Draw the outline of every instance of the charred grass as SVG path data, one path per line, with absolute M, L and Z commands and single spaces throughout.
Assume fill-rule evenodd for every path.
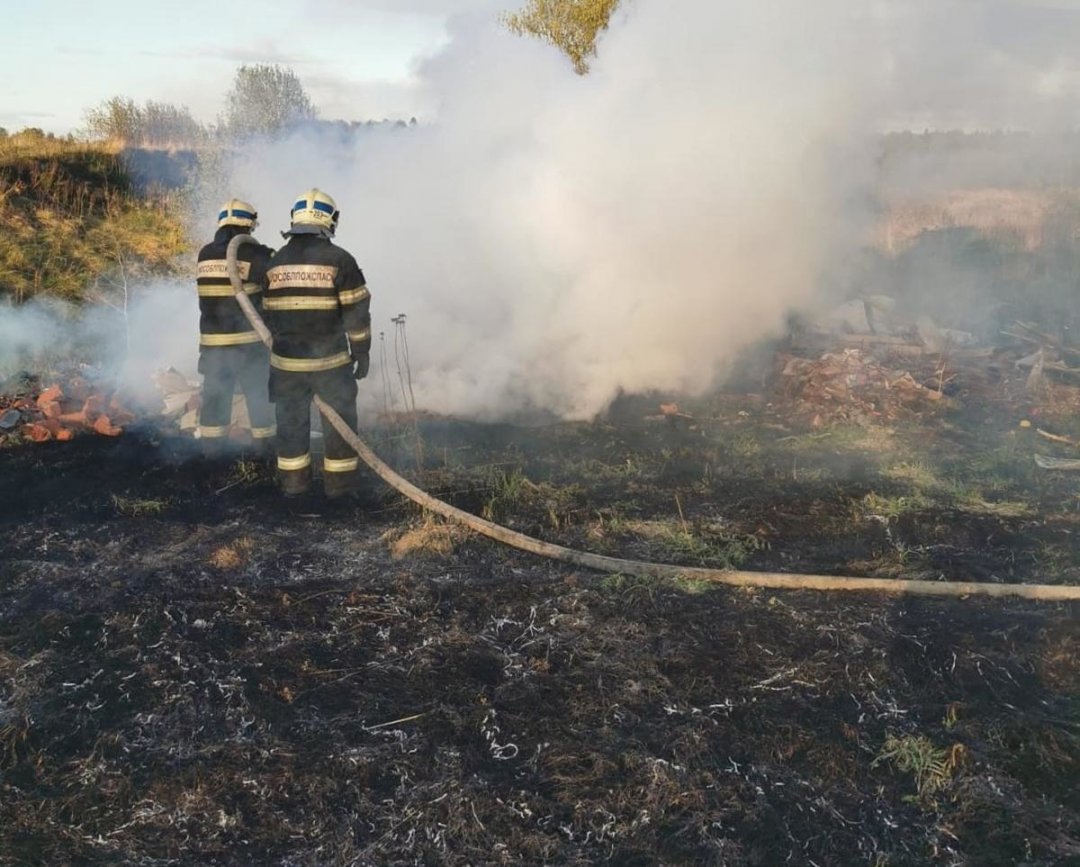
M 189 442 L 133 430 L 117 441 L 94 439 L 0 451 L 4 498 L 0 510 L 0 863 L 357 864 L 472 863 L 764 864 L 1065 863 L 1079 857 L 1080 649 L 1075 606 L 1030 603 L 754 593 L 688 583 L 580 573 L 498 547 L 418 513 L 371 482 L 358 505 L 276 499 L 268 472 L 198 458 Z M 988 580 L 1075 580 L 1075 496 L 1067 479 L 1033 477 L 1012 428 L 943 428 L 798 430 L 757 400 L 718 399 L 693 407 L 696 429 L 640 420 L 648 409 L 625 401 L 596 423 L 529 428 L 430 420 L 425 426 L 425 486 L 463 507 L 557 542 L 628 556 L 739 567 Z M 113 490 L 133 501 L 169 501 L 162 512 L 123 513 L 112 500 Z M 992 476 L 971 461 L 1004 448 L 1014 455 Z M 911 508 L 885 509 L 874 498 L 917 500 Z M 1023 503 L 1025 508 L 989 509 L 972 503 Z

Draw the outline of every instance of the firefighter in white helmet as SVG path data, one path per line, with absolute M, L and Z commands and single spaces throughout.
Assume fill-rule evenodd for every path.
M 283 234 L 289 241 L 275 254 L 267 273 L 263 306 L 266 322 L 273 336 L 273 350 L 270 361 L 270 398 L 275 406 L 277 426 L 277 461 L 279 485 L 287 497 L 308 491 L 312 474 L 310 442 L 310 413 L 313 396 L 318 393 L 355 431 L 357 423 L 357 381 L 367 376 L 371 338 L 369 305 L 370 297 L 362 271 L 352 255 L 332 242 L 340 214 L 334 200 L 323 191 L 313 188 L 296 197 L 290 213 L 291 229 Z M 354 492 L 358 463 L 357 455 L 331 425 L 324 425 L 323 487 L 327 497 L 336 498 Z
M 197 287 L 200 309 L 200 348 L 199 371 L 204 378 L 198 431 L 206 453 L 222 453 L 230 427 L 235 387 L 239 384 L 246 401 L 256 452 L 269 451 L 275 429 L 267 388 L 269 352 L 252 329 L 235 298 L 228 274 L 226 252 L 230 239 L 239 234 L 252 234 L 257 224 L 257 212 L 249 202 L 231 198 L 218 211 L 218 228 L 213 240 L 199 251 L 197 265 Z M 258 309 L 272 249 L 263 245 L 245 244 L 239 249 L 239 267 L 245 291 Z

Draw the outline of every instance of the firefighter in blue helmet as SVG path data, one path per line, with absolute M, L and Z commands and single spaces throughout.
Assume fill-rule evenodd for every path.
M 313 395 L 320 395 L 355 431 L 357 424 L 357 381 L 367 376 L 371 341 L 370 296 L 362 271 L 352 255 L 332 242 L 340 214 L 332 197 L 315 188 L 297 196 L 291 211 L 291 228 L 284 234 L 288 241 L 274 256 L 266 275 L 263 310 L 274 341 L 270 362 L 270 398 L 275 407 L 277 426 L 277 465 L 280 488 L 287 496 L 303 494 L 311 484 L 310 412 Z M 358 456 L 331 425 L 324 425 L 325 454 L 322 465 L 325 494 L 333 499 L 354 492 L 358 465 Z
M 227 246 L 234 236 L 253 232 L 257 224 L 257 214 L 252 204 L 232 198 L 219 209 L 218 228 L 213 240 L 199 251 L 197 265 L 197 287 L 200 310 L 200 347 L 199 370 L 204 379 L 198 431 L 206 452 L 214 455 L 223 449 L 231 422 L 235 386 L 239 384 L 246 401 L 256 450 L 269 452 L 275 428 L 267 387 L 269 352 L 244 315 L 234 296 L 226 263 Z M 245 290 L 258 310 L 265 275 L 273 250 L 263 245 L 245 244 L 239 250 L 239 267 Z

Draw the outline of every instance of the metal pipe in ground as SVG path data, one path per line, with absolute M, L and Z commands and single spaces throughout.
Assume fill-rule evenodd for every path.
M 401 476 L 381 459 L 344 421 L 325 401 L 315 395 L 314 402 L 324 417 L 350 445 L 365 464 L 391 487 L 418 505 L 496 541 L 549 559 L 606 573 L 701 581 L 744 587 L 830 591 L 859 591 L 906 595 L 950 597 L 1015 597 L 1045 601 L 1080 600 L 1080 585 L 996 584 L 965 582 L 881 579 L 789 573 L 771 573 L 687 567 L 617 558 L 572 549 L 528 536 L 459 509 L 427 493 Z M 270 333 L 244 291 L 237 264 L 237 252 L 242 244 L 256 242 L 249 235 L 238 235 L 231 240 L 227 252 L 228 272 L 237 301 L 253 328 L 268 347 L 273 344 Z

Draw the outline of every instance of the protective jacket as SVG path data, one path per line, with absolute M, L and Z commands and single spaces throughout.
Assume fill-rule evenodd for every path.
M 274 414 L 268 398 L 268 352 L 244 315 L 236 299 L 228 276 L 226 252 L 232 237 L 250 231 L 237 225 L 218 228 L 213 241 L 199 250 L 197 266 L 197 286 L 200 310 L 200 348 L 199 371 L 204 377 L 201 408 L 199 416 L 199 434 L 207 445 L 228 435 L 233 411 L 234 391 L 238 383 L 245 397 L 253 439 L 266 442 L 275 435 Z M 267 246 L 246 244 L 239 249 L 239 267 L 246 292 L 258 309 L 267 266 L 273 251 Z
M 274 255 L 266 275 L 263 311 L 273 338 L 270 377 L 270 400 L 274 403 L 277 425 L 277 465 L 280 484 L 287 495 L 306 491 L 311 478 L 310 409 L 313 396 L 320 395 L 354 431 L 357 424 L 356 396 L 358 391 L 352 362 L 357 361 L 356 377 L 366 374 L 371 342 L 370 297 L 363 275 L 353 256 L 320 234 L 292 234 L 287 244 Z M 351 492 L 359 465 L 357 455 L 332 426 L 324 426 L 323 484 L 329 497 Z
M 226 258 L 227 245 L 235 235 L 247 233 L 247 229 L 235 226 L 225 226 L 218 229 L 212 242 L 204 246 L 198 254 L 197 281 L 200 310 L 200 344 L 201 348 L 242 345 L 259 342 L 259 336 L 250 326 L 235 298 L 229 279 Z M 245 291 L 259 310 L 263 282 L 273 249 L 262 245 L 246 244 L 239 247 L 238 264 Z
M 328 370 L 362 359 L 366 362 L 371 343 L 369 303 L 370 295 L 362 272 L 353 256 L 321 235 L 295 234 L 274 256 L 267 273 L 263 303 L 266 322 L 274 338 L 271 366 L 279 370 L 306 372 Z

